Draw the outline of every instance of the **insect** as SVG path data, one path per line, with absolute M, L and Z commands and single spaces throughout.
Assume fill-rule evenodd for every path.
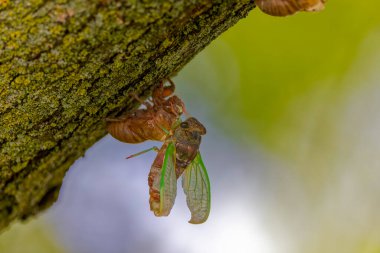
M 299 11 L 319 11 L 324 9 L 324 5 L 327 0 L 256 0 L 255 2 L 258 7 L 265 13 L 275 16 L 286 16 L 291 15 Z
M 138 109 L 131 112 L 118 118 L 107 118 L 107 130 L 112 136 L 120 141 L 130 143 L 139 143 L 148 140 L 164 141 L 167 134 L 163 129 L 171 129 L 185 110 L 184 104 L 180 98 L 176 96 L 170 96 L 173 94 L 175 87 L 174 83 L 169 79 L 170 86 L 164 86 L 164 82 L 161 82 L 153 91 L 151 101 L 146 102 L 142 101 L 136 96 L 134 97 L 147 107 L 143 109 Z
M 177 180 L 182 174 L 182 186 L 186 196 L 188 207 L 191 213 L 191 218 L 189 223 L 198 224 L 205 222 L 209 216 L 211 195 L 210 194 L 210 183 L 207 172 L 199 152 L 199 147 L 202 135 L 206 134 L 206 129 L 197 119 L 190 117 L 184 121 L 175 129 L 173 134 L 168 136 L 158 153 L 152 165 L 148 178 L 148 184 L 150 188 L 150 207 L 156 216 L 168 216 L 174 204 L 177 190 Z
M 182 186 L 187 198 L 187 204 L 192 214 L 189 222 L 195 224 L 203 223 L 207 220 L 210 210 L 210 184 L 206 169 L 203 163 L 199 150 L 202 135 L 206 134 L 206 128 L 196 119 L 191 117 L 182 122 L 180 118 L 181 114 L 186 111 L 182 100 L 176 96 L 171 96 L 174 91 L 174 84 L 169 78 L 170 86 L 165 87 L 162 82 L 155 88 L 152 94 L 151 103 L 138 100 L 146 106 L 146 109 L 138 109 L 119 118 L 113 119 L 107 119 L 107 130 L 112 136 L 121 141 L 129 143 L 137 143 L 149 140 L 155 140 L 164 142 L 160 150 L 155 147 L 127 157 L 128 159 L 152 150 L 159 151 L 153 163 L 148 177 L 148 181 L 150 196 L 150 207 L 156 216 L 168 216 L 174 203 L 177 190 L 177 180 L 182 174 Z

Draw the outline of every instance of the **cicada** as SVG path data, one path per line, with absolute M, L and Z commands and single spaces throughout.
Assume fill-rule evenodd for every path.
M 167 134 L 163 129 L 171 129 L 185 110 L 184 104 L 180 98 L 174 95 L 172 97 L 175 87 L 174 83 L 169 78 L 170 86 L 164 86 L 164 82 L 161 82 L 153 91 L 151 101 L 142 101 L 136 96 L 134 97 L 147 107 L 143 109 L 138 109 L 131 112 L 118 118 L 107 118 L 107 130 L 112 136 L 120 141 L 130 143 L 139 143 L 148 140 L 165 141 Z
M 173 134 L 168 136 L 161 148 L 160 148 L 151 168 L 148 179 L 148 183 L 150 188 L 150 207 L 156 216 L 168 216 L 174 204 L 177 190 L 177 180 L 182 174 L 182 186 L 186 196 L 188 208 L 191 210 L 191 218 L 189 223 L 198 224 L 205 222 L 209 216 L 211 195 L 210 194 L 210 181 L 199 151 L 202 135 L 206 134 L 206 128 L 196 119 L 192 117 L 180 123 L 174 130 Z
M 127 157 L 130 158 L 152 150 L 159 151 L 153 163 L 148 177 L 148 181 L 150 197 L 149 201 L 151 209 L 156 216 L 168 216 L 174 203 L 177 190 L 177 180 L 182 174 L 182 185 L 187 198 L 187 204 L 192 214 L 189 222 L 195 224 L 203 223 L 207 220 L 210 210 L 210 184 L 206 169 L 202 160 L 199 150 L 202 135 L 206 134 L 206 128 L 196 119 L 191 117 L 181 122 L 181 114 L 186 111 L 182 100 L 175 95 L 171 96 L 174 91 L 174 83 L 169 80 L 171 85 L 166 87 L 162 82 L 154 89 L 150 103 L 138 100 L 143 103 L 146 107 L 145 109 L 138 109 L 119 118 L 113 119 L 107 119 L 108 122 L 107 129 L 112 136 L 121 141 L 129 143 L 137 143 L 149 140 L 155 140 L 164 142 L 160 149 L 155 147 Z
M 327 0 L 256 0 L 255 2 L 258 7 L 264 12 L 270 15 L 277 16 L 286 16 L 291 15 L 299 11 L 319 11 L 324 9 L 324 5 Z

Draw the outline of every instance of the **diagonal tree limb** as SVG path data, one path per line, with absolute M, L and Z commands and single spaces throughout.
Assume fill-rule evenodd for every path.
M 149 95 L 152 87 L 160 80 L 177 72 L 211 41 L 246 15 L 254 6 L 253 0 L 194 0 L 190 1 L 180 0 L 155 1 L 67 0 L 54 1 L 40 0 L 18 1 L 0 0 L 0 229 L 5 228 L 12 220 L 26 218 L 48 207 L 55 201 L 65 173 L 77 158 L 81 157 L 89 147 L 106 134 L 104 127 L 104 118 L 134 108 L 137 102 L 128 95 L 131 91 L 142 96 Z

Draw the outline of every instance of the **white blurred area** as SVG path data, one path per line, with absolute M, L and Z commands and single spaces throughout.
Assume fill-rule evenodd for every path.
M 363 44 L 357 59 L 343 80 L 328 80 L 311 93 L 300 99 L 289 112 L 286 120 L 297 117 L 299 125 L 282 141 L 285 143 L 296 142 L 300 148 L 291 151 L 297 153 L 294 160 L 281 165 L 281 169 L 287 170 L 286 176 L 295 175 L 296 181 L 284 180 L 279 178 L 271 183 L 279 188 L 272 190 L 271 204 L 274 208 L 267 216 L 274 221 L 270 234 L 281 239 L 288 234 L 289 252 L 326 252 L 361 253 L 380 252 L 380 96 L 380 52 L 379 47 L 380 31 L 371 34 Z M 337 95 L 336 85 L 330 85 L 333 82 L 346 86 L 346 91 Z M 286 252 L 277 248 L 275 252 Z M 275 174 L 268 177 L 274 180 Z

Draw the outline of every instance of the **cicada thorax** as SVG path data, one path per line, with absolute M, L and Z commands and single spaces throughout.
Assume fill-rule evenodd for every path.
M 256 0 L 255 2 L 258 7 L 264 12 L 270 15 L 277 16 L 284 16 L 291 15 L 299 11 L 319 11 L 324 8 L 324 4 L 327 0 Z
M 164 130 L 171 130 L 181 115 L 185 110 L 184 104 L 180 98 L 176 96 L 166 97 L 174 93 L 174 84 L 170 81 L 172 85 L 167 87 L 163 86 L 163 82 L 154 90 L 152 95 L 153 105 L 147 102 L 143 103 L 148 107 L 145 109 L 138 109 L 119 118 L 107 120 L 107 130 L 113 137 L 121 141 L 129 143 L 139 143 L 148 140 L 164 141 L 167 136 L 167 132 Z
M 174 133 L 174 139 L 176 140 L 175 144 L 176 150 L 176 175 L 178 179 L 181 176 L 183 172 L 194 159 L 199 151 L 199 147 L 201 142 L 201 136 L 206 134 L 206 129 L 197 119 L 193 118 L 188 118 L 187 120 L 181 123 Z

